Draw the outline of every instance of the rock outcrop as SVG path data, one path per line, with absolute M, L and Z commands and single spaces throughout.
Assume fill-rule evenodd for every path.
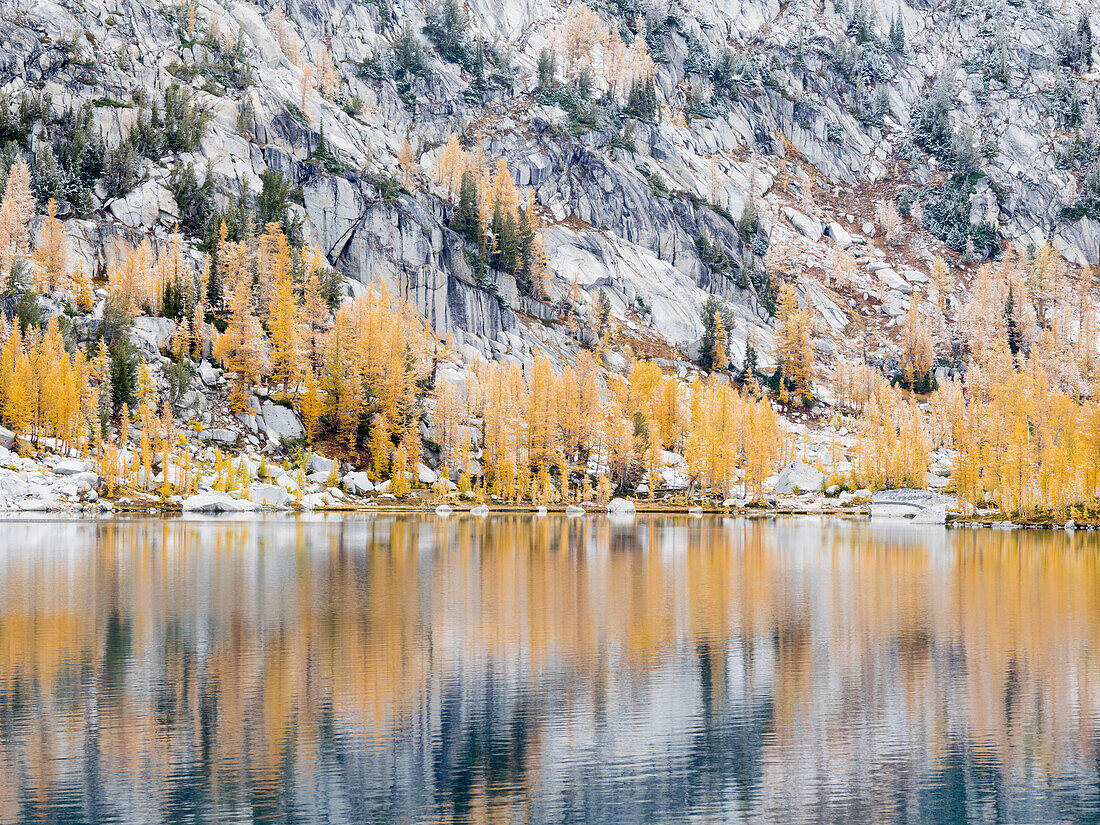
M 181 509 L 185 512 L 212 513 L 235 513 L 252 512 L 259 509 L 259 505 L 251 501 L 234 498 L 225 493 L 214 491 L 207 491 L 189 497 L 183 500 Z
M 875 492 L 871 498 L 870 515 L 872 519 L 907 519 L 916 524 L 944 524 L 949 510 L 954 508 L 955 502 L 953 498 L 925 490 L 902 488 Z
M 821 491 L 826 476 L 819 470 L 800 461 L 794 461 L 786 465 L 780 473 L 773 487 L 773 494 L 777 496 L 787 496 L 802 493 L 816 493 Z

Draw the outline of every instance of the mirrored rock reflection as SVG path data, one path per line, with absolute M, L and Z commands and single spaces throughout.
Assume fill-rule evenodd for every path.
M 342 519 L 7 522 L 0 524 L 0 823 L 31 822 L 675 822 L 1100 822 L 1100 541 L 1089 534 L 896 528 L 841 522 L 640 517 L 626 525 L 600 517 L 573 519 L 499 515 L 485 519 L 402 516 Z

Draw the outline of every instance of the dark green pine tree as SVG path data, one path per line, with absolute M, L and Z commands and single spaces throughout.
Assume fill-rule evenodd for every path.
M 756 350 L 752 343 L 748 342 L 746 348 L 742 371 L 742 380 L 748 380 L 750 376 L 755 375 L 758 367 L 758 358 Z
M 640 120 L 647 121 L 652 121 L 656 118 L 657 108 L 656 88 L 652 75 L 641 82 L 633 83 L 628 95 L 626 109 L 627 114 Z
M 514 273 L 516 269 L 518 256 L 517 231 L 515 219 L 512 215 L 505 215 L 499 203 L 494 207 L 490 228 L 495 242 L 491 262 L 495 268 Z
M 514 274 L 519 268 L 519 248 L 517 223 L 514 215 L 505 215 L 500 245 L 502 265 L 505 270 Z
M 533 286 L 531 280 L 534 267 L 535 230 L 531 223 L 530 216 L 526 208 L 520 206 L 519 215 L 519 224 L 516 232 L 517 254 L 517 272 L 521 277 L 528 290 Z
M 1009 347 L 1012 355 L 1017 356 L 1020 352 L 1022 345 L 1021 335 L 1018 323 L 1015 316 L 1015 299 L 1011 285 L 1010 285 L 1004 313 L 1006 321 L 1007 333 Z
M 889 46 L 892 51 L 899 53 L 905 53 L 905 36 L 903 24 L 899 14 L 894 19 L 891 25 L 888 38 Z
M 1087 13 L 1082 13 L 1080 17 L 1077 30 L 1078 40 L 1078 47 L 1079 67 L 1086 71 L 1091 71 L 1093 65 L 1092 50 L 1093 45 L 1092 38 L 1091 26 Z
M 467 172 L 462 175 L 460 186 L 459 203 L 451 224 L 451 228 L 471 243 L 480 243 L 480 221 L 477 207 L 478 197 L 477 185 L 472 175 Z

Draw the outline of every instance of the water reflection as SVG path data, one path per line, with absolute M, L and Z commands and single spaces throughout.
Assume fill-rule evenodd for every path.
M 1100 822 L 1100 541 L 1088 534 L 882 529 L 867 524 L 654 518 L 619 527 L 602 518 L 565 519 L 500 516 L 488 520 L 388 517 L 354 520 L 7 522 L 0 538 L 0 822 L 210 821 L 329 822 Z

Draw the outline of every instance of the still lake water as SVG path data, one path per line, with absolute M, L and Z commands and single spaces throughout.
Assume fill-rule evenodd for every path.
M 502 515 L 486 519 L 405 516 L 254 520 L 136 520 L 0 523 L 0 822 L 590 823 L 987 823 L 1100 822 L 1100 542 L 1096 535 L 873 526 L 866 522 L 643 517 L 624 527 L 600 517 L 573 519 Z

